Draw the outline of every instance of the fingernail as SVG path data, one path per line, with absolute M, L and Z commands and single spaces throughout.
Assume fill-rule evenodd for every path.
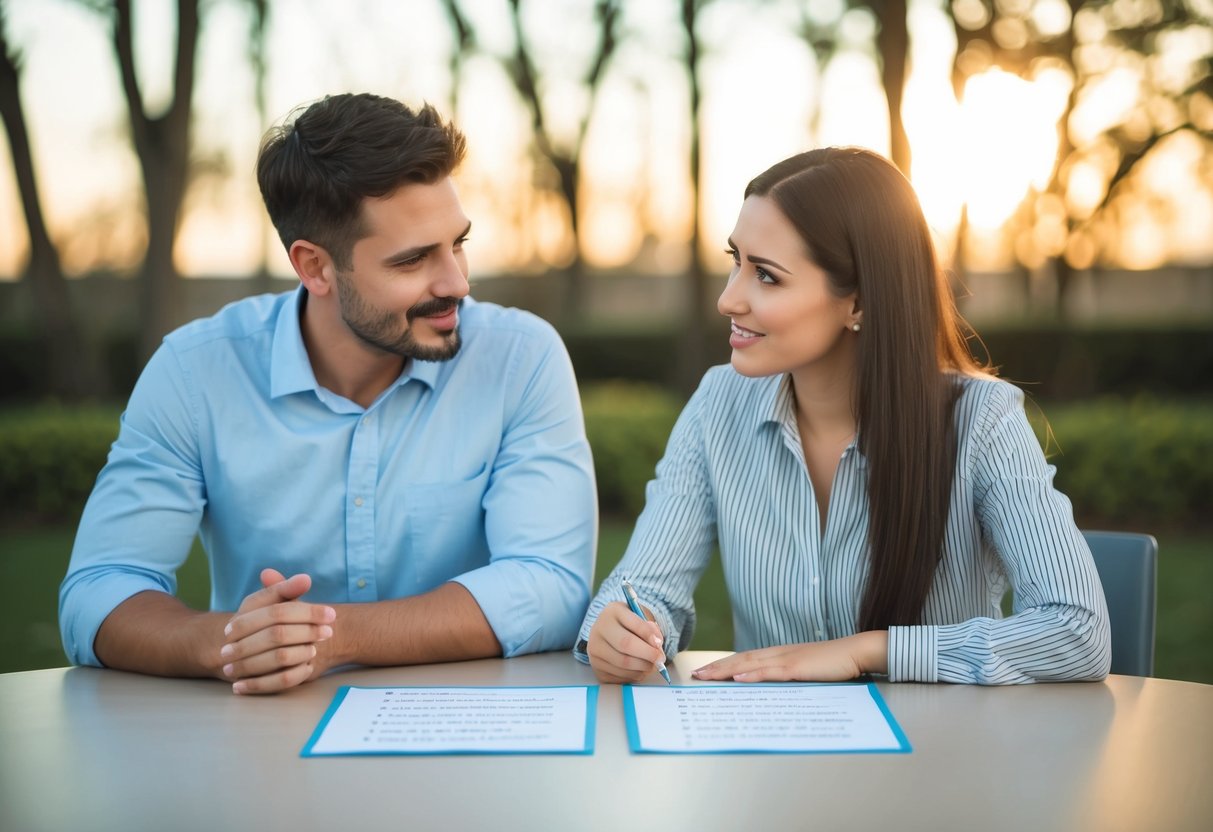
M 651 643 L 656 647 L 660 648 L 662 644 L 662 638 L 655 636 L 651 638 Z
M 311 657 L 313 657 L 314 658 L 317 654 L 317 648 L 313 645 L 311 649 Z
M 331 607 L 325 607 L 324 612 L 324 616 L 326 621 L 330 621 L 335 620 L 336 616 L 336 610 Z
M 321 625 L 318 629 L 318 640 L 326 640 L 332 637 L 333 632 L 331 627 L 327 625 Z
M 733 681 L 747 681 L 750 677 L 750 673 L 740 673 L 733 676 Z
M 699 677 L 700 671 L 701 670 L 697 669 L 691 672 L 691 676 L 697 678 Z
M 244 694 L 247 690 L 247 685 L 243 682 L 235 682 L 232 687 L 233 693 L 238 694 Z
M 225 644 L 221 649 L 220 654 L 222 658 L 229 658 L 235 653 L 233 644 Z
M 230 635 L 232 631 L 232 624 L 230 621 L 225 627 L 224 631 L 225 635 Z
M 229 676 L 233 675 L 234 668 L 233 664 L 228 664 L 223 667 L 223 671 L 224 675 Z

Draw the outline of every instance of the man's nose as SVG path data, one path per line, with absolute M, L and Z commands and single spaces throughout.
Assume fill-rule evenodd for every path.
M 431 289 L 431 293 L 436 297 L 461 298 L 467 295 L 470 290 L 465 267 L 454 252 L 448 252 L 442 263 L 440 271 Z

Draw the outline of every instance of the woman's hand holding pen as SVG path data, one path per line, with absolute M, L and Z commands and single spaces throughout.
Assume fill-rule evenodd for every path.
M 642 620 L 623 602 L 611 602 L 603 609 L 589 634 L 587 650 L 591 666 L 600 681 L 620 684 L 640 681 L 656 671 L 659 663 L 664 662 L 663 637 L 657 624 L 651 620 Z
M 233 690 L 237 694 L 272 693 L 302 684 L 322 672 L 319 643 L 332 638 L 336 611 L 330 606 L 303 602 L 298 599 L 310 589 L 311 579 L 306 573 L 287 578 L 274 569 L 264 569 L 260 577 L 264 588 L 247 596 L 224 630 L 226 641 L 220 653 L 223 677 L 234 681 Z
M 846 681 L 867 673 L 887 673 L 887 631 L 869 631 L 830 641 L 786 645 L 741 652 L 713 662 L 692 672 L 694 678 L 705 681 L 728 680 L 742 682 L 780 681 Z

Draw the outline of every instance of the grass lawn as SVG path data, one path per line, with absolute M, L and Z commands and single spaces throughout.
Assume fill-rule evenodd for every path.
M 60 642 L 57 621 L 57 593 L 68 559 L 75 530 L 54 528 L 22 530 L 0 529 L 0 581 L 11 624 L 0 633 L 0 673 L 66 665 Z M 1213 684 L 1213 606 L 1208 599 L 1213 580 L 1213 534 L 1160 534 L 1156 666 L 1156 676 Z M 732 624 L 719 561 L 714 559 L 696 591 L 698 626 L 691 645 L 698 649 L 731 649 Z M 181 597 L 192 607 L 206 608 L 209 596 L 209 580 L 205 558 L 197 545 L 178 576 Z M 630 524 L 604 521 L 600 538 L 597 579 L 604 577 L 622 556 L 630 533 Z

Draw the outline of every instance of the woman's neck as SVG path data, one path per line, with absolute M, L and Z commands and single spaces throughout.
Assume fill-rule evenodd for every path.
M 833 442 L 853 437 L 857 430 L 857 415 L 855 409 L 855 392 L 856 376 L 852 362 L 821 362 L 791 372 L 793 391 L 799 428 L 803 437 Z

